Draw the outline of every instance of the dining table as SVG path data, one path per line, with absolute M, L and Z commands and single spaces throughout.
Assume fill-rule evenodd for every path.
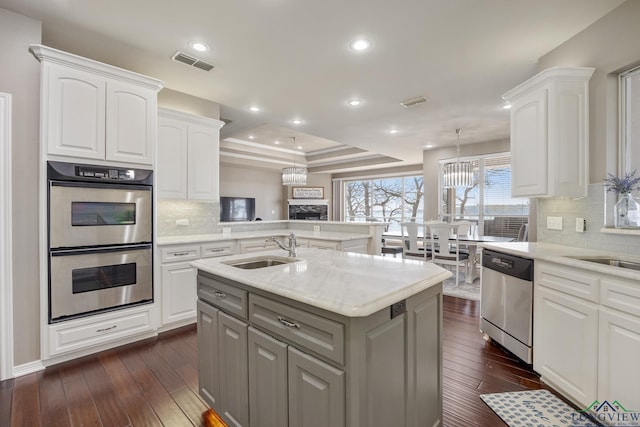
M 465 283 L 470 284 L 479 277 L 478 260 L 477 250 L 480 243 L 488 243 L 507 242 L 514 241 L 514 237 L 505 236 L 485 235 L 478 234 L 475 230 L 467 234 L 461 234 L 457 236 L 458 241 L 466 246 L 469 252 L 469 260 L 466 273 L 465 271 Z M 382 235 L 383 239 L 402 239 L 401 233 L 397 232 L 387 232 Z M 418 239 L 425 242 L 429 240 L 429 235 L 419 231 Z M 455 239 L 457 235 L 452 235 L 451 238 Z

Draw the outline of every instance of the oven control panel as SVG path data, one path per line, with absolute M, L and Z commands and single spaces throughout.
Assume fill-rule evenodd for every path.
M 92 166 L 83 166 L 75 166 L 75 175 L 78 177 L 92 178 L 116 180 L 124 180 L 128 181 L 135 180 L 135 170 L 129 169 L 123 169 L 106 167 Z

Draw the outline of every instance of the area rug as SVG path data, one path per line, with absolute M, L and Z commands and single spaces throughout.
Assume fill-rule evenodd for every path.
M 573 426 L 577 427 L 598 426 L 589 419 L 584 414 L 577 411 L 547 390 L 529 390 L 531 391 L 511 392 L 479 395 L 481 399 L 510 427 L 560 427 Z
M 461 298 L 478 301 L 480 300 L 480 281 L 478 278 L 471 284 L 465 282 L 465 275 L 460 272 L 459 282 L 457 285 L 456 283 L 455 272 L 454 275 L 443 282 L 443 294 L 449 296 Z

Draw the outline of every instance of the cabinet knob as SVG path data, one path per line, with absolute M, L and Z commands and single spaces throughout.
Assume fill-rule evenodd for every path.
M 222 299 L 226 298 L 226 294 L 220 291 L 214 291 L 214 296 L 217 298 Z

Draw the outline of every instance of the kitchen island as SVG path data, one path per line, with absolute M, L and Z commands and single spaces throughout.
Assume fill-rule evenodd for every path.
M 286 252 L 278 251 L 206 259 L 192 263 L 198 270 L 198 321 L 199 391 L 204 400 L 222 416 L 229 425 L 326 426 L 363 426 L 367 425 L 430 426 L 441 424 L 442 404 L 442 281 L 452 274 L 431 263 L 343 252 L 300 248 L 296 258 L 285 257 Z M 269 262 L 282 264 L 248 270 L 231 264 L 255 266 Z

